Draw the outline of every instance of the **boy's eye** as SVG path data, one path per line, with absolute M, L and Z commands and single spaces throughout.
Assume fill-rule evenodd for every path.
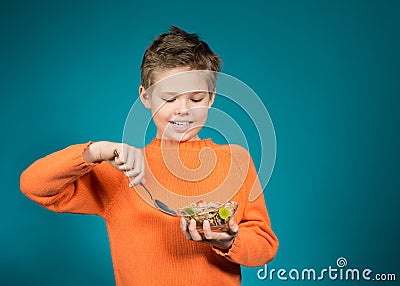
M 175 98 L 172 98 L 168 99 L 162 99 L 166 102 L 174 102 L 175 100 Z
M 205 98 L 196 99 L 192 98 L 191 100 L 194 102 L 200 102 Z

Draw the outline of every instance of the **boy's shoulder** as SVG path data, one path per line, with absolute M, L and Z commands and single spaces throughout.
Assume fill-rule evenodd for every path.
M 237 163 L 241 165 L 244 162 L 251 160 L 251 156 L 247 149 L 240 145 L 234 144 L 215 144 L 215 149 L 214 147 L 215 152 L 220 153 L 222 153 L 229 157 L 230 157 Z
M 248 153 L 248 152 L 243 146 L 236 144 L 220 144 L 214 143 L 215 149 L 222 152 L 229 152 L 227 153 L 235 152 Z

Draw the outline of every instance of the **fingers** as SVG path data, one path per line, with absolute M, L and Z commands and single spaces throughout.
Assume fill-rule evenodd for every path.
M 234 237 L 233 235 L 228 232 L 212 232 L 210 224 L 208 220 L 205 220 L 203 224 L 203 232 L 204 238 L 206 241 L 219 246 L 231 241 Z
M 192 239 L 191 236 L 188 231 L 186 220 L 182 217 L 181 216 L 180 223 L 180 228 L 182 232 L 188 240 L 191 240 Z
M 210 224 L 208 220 L 205 220 L 203 223 L 203 228 L 204 236 L 205 240 L 213 240 L 217 239 L 217 237 L 216 233 L 212 232 Z
M 180 225 L 181 230 L 187 239 L 199 242 L 203 242 L 211 244 L 222 249 L 228 249 L 232 244 L 239 231 L 239 228 L 235 221 L 232 219 L 229 224 L 229 228 L 228 232 L 212 232 L 210 224 L 207 219 L 203 223 L 203 232 L 201 235 L 196 228 L 196 224 L 195 220 L 191 220 L 188 226 L 184 218 L 181 218 Z
M 134 186 L 140 183 L 140 182 L 145 183 L 144 176 L 145 175 L 144 170 L 145 165 L 144 158 L 139 149 L 139 153 L 137 159 L 134 163 L 134 169 L 126 172 L 127 177 L 129 178 L 133 178 L 134 179 L 130 182 L 130 186 Z
M 114 163 L 118 166 L 120 170 L 123 170 L 123 168 L 125 164 L 127 161 L 129 154 L 129 148 L 130 146 L 123 144 L 116 144 L 118 145 L 114 147 L 114 153 L 113 151 L 114 157 Z
M 237 236 L 239 231 L 239 227 L 238 225 L 232 217 L 229 221 L 229 233 L 233 236 Z
M 130 179 L 130 188 L 140 183 L 144 176 L 144 172 L 145 166 L 144 157 L 142 153 L 142 150 L 126 144 L 120 144 L 115 150 L 114 155 L 119 155 L 114 157 L 113 161 L 111 162 L 113 166 L 119 170 L 123 171 L 125 173 L 126 177 Z
M 201 241 L 203 240 L 201 235 L 198 232 L 196 228 L 196 221 L 193 219 L 192 218 L 188 227 L 188 229 L 191 239 L 195 241 Z

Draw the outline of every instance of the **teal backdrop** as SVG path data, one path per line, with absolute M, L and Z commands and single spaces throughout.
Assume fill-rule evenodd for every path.
M 224 59 L 223 71 L 245 82 L 261 97 L 273 120 L 277 139 L 276 165 L 265 194 L 274 229 L 280 240 L 280 247 L 275 260 L 268 265 L 268 269 L 297 269 L 338 267 L 336 263 L 339 257 L 347 258 L 348 268 L 371 269 L 375 273 L 394 273 L 400 276 L 399 183 L 400 23 L 400 1 L 196 1 L 45 1 L 3 0 L 0 4 L 0 26 L 1 162 L 2 225 L 0 229 L 0 285 L 114 285 L 114 278 L 105 224 L 99 217 L 52 213 L 31 202 L 19 192 L 19 176 L 34 160 L 72 144 L 100 140 L 120 141 L 126 116 L 136 97 L 140 78 L 140 64 L 144 52 L 155 36 L 168 30 L 171 24 L 199 34 Z M 282 281 L 275 276 L 260 280 L 257 275 L 260 268 L 243 268 L 243 285 L 309 285 L 311 281 Z M 340 285 L 346 282 L 326 278 L 312 283 L 319 285 Z M 376 281 L 346 281 L 348 285 L 387 285 Z M 257 163 L 260 150 L 255 148 L 249 151 Z

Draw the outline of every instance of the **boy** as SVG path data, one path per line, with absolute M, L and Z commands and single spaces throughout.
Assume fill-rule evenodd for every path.
M 195 34 L 189 34 L 173 26 L 170 31 L 157 37 L 146 51 L 142 63 L 142 80 L 139 90 L 141 102 L 150 110 L 157 129 L 156 138 L 142 150 L 126 144 L 104 141 L 73 145 L 35 161 L 21 176 L 21 189 L 24 194 L 41 205 L 55 212 L 94 214 L 104 218 L 108 230 L 116 285 L 241 285 L 241 265 L 252 267 L 260 266 L 271 261 L 277 252 L 278 241 L 271 228 L 260 184 L 249 154 L 241 147 L 230 145 L 217 145 L 209 139 L 201 140 L 198 136 L 199 131 L 206 121 L 209 109 L 214 102 L 216 78 L 200 71 L 220 72 L 220 58 Z M 211 231 L 209 222 L 204 220 L 203 229 L 197 229 L 193 220 L 187 225 L 184 219 L 164 214 L 154 207 L 142 184 L 146 185 L 155 197 L 175 209 L 183 204 L 165 194 L 165 189 L 176 197 L 190 199 L 206 197 L 214 190 L 229 192 L 235 189 L 234 193 L 224 196 L 237 202 L 239 206 L 234 219 L 229 220 L 229 229 L 225 231 Z M 253 201 L 248 201 L 249 193 L 255 189 L 261 194 Z

